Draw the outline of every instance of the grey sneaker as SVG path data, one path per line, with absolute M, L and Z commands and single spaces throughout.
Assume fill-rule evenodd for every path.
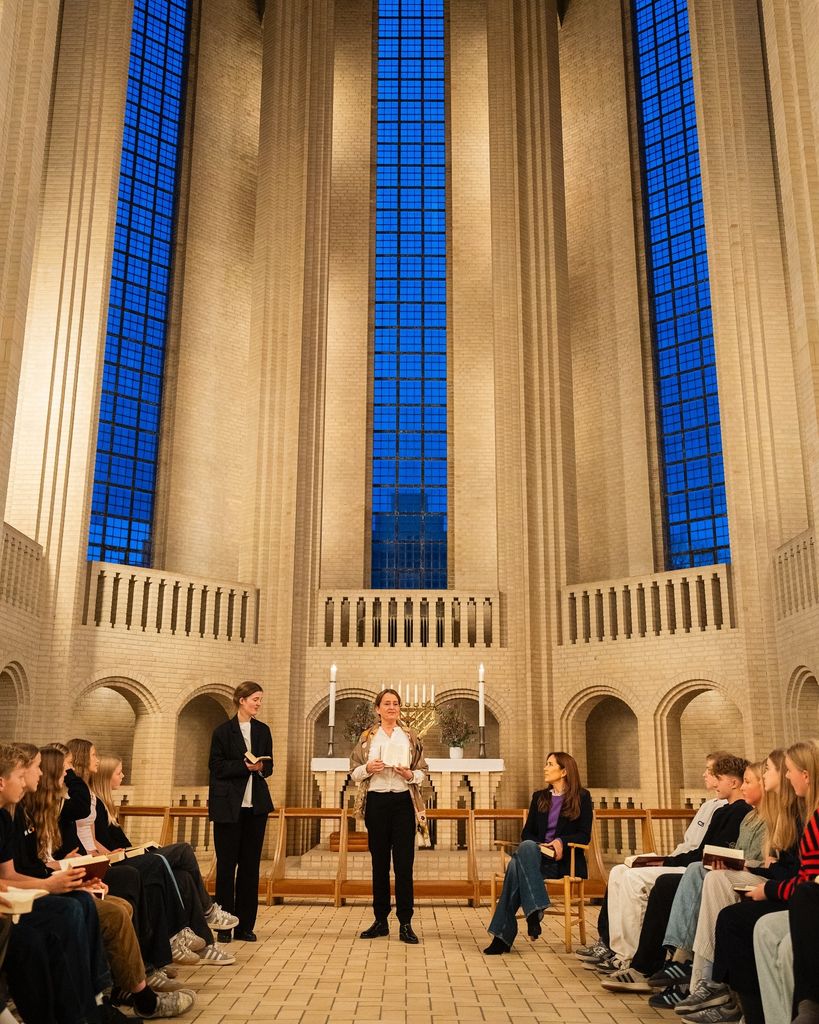
M 181 990 L 184 986 L 181 981 L 169 977 L 165 969 L 152 971 L 147 977 L 146 982 L 148 986 L 157 992 L 171 992 Z
M 194 953 L 183 939 L 177 935 L 172 937 L 171 942 L 172 959 L 175 964 L 187 965 L 189 966 L 199 964 L 199 957 L 197 953 Z
M 140 1014 L 145 1019 L 170 1018 L 180 1016 L 189 1010 L 195 1002 L 195 995 L 193 991 L 188 989 L 181 989 L 174 992 L 156 992 L 158 1002 L 156 1010 L 150 1014 Z
M 577 958 L 583 961 L 600 961 L 611 958 L 612 952 L 608 946 L 601 942 L 598 942 L 592 945 L 582 946 L 576 949 L 575 954 Z
M 206 945 L 200 952 L 200 964 L 211 966 L 228 966 L 236 963 L 236 957 L 230 954 L 218 944 Z
M 727 1003 L 700 1010 L 689 1011 L 682 1019 L 687 1024 L 732 1024 L 732 1022 L 739 1022 L 742 1018 L 742 1010 L 732 1001 Z
M 186 927 L 178 933 L 178 937 L 183 942 L 194 952 L 199 953 L 207 945 L 206 941 L 199 936 L 189 927 Z
M 734 1002 L 728 986 L 709 980 L 701 979 L 693 991 L 683 1000 L 674 1007 L 675 1013 L 682 1015 L 695 1011 L 703 1010 L 708 1008 Z
M 630 968 L 604 978 L 601 982 L 603 988 L 610 991 L 620 991 L 647 994 L 652 992 L 652 988 L 648 983 L 646 976 Z
M 239 918 L 223 909 L 219 904 L 214 902 L 205 915 L 208 926 L 213 930 L 218 931 L 231 930 L 239 925 Z

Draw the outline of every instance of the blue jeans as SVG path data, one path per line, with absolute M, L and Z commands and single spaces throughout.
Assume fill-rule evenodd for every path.
M 696 934 L 704 881 L 707 872 L 700 861 L 688 865 L 675 894 L 663 944 L 674 948 L 692 951 Z
M 519 846 L 508 864 L 501 893 L 494 913 L 487 931 L 511 947 L 516 937 L 518 928 L 515 914 L 520 906 L 527 917 L 536 912 L 540 915 L 551 904 L 543 879 L 563 877 L 564 871 L 562 865 L 543 856 L 537 843 L 526 839 Z

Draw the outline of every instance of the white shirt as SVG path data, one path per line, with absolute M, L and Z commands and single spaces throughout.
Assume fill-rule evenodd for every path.
M 91 795 L 91 810 L 89 815 L 85 818 L 77 820 L 76 825 L 77 834 L 79 842 L 88 854 L 95 850 L 96 846 L 93 833 L 93 828 L 96 818 L 96 805 L 97 799 L 93 792 Z
M 389 755 L 388 760 L 409 766 L 411 761 L 409 736 L 396 724 L 390 737 L 381 726 L 370 741 L 368 760 L 384 760 L 389 744 Z M 398 793 L 408 791 L 410 783 L 419 785 L 423 783 L 425 776 L 423 771 L 415 770 L 412 779 L 407 780 L 394 768 L 386 767 L 380 772 L 368 775 L 366 764 L 355 768 L 351 777 L 357 784 L 370 777 L 369 792 L 385 792 Z
M 685 833 L 682 841 L 672 852 L 671 856 L 692 852 L 698 849 L 701 844 L 716 809 L 725 805 L 727 800 L 715 798 L 706 801 L 697 809 L 694 816 Z
M 253 776 L 251 772 L 248 778 L 242 802 L 242 808 L 252 808 L 252 790 Z M 239 727 L 245 742 L 246 749 L 251 751 L 251 723 L 249 719 L 247 722 L 240 722 Z

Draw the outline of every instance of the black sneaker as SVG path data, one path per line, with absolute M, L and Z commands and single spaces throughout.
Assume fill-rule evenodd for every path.
M 672 1009 L 686 997 L 688 989 L 674 985 L 670 985 L 661 992 L 657 992 L 648 998 L 648 1005 L 654 1008 Z
M 694 967 L 692 962 L 681 963 L 673 961 L 667 963 L 649 978 L 649 983 L 653 988 L 663 989 L 669 986 L 689 985 Z

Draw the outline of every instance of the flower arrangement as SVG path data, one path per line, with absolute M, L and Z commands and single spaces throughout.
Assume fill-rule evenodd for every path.
M 346 740 L 352 743 L 356 743 L 364 731 L 375 724 L 375 715 L 372 703 L 364 700 L 359 700 L 352 708 L 343 728 L 343 734 Z
M 441 707 L 437 712 L 437 719 L 440 730 L 441 740 L 444 746 L 462 748 L 476 735 L 469 720 L 453 701 Z

